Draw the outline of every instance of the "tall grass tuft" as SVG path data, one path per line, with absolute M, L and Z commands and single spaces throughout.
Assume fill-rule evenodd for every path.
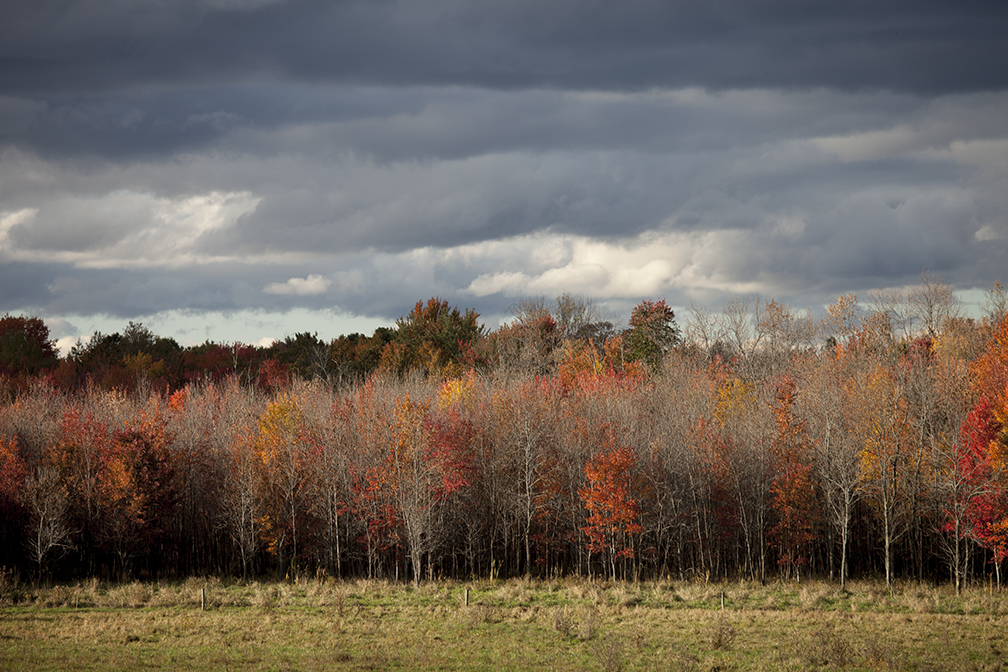
M 626 658 L 622 642 L 617 638 L 613 636 L 607 636 L 598 640 L 594 648 L 594 652 L 600 667 L 604 672 L 620 672 L 626 668 Z
M 708 640 L 713 650 L 729 650 L 735 640 L 737 633 L 735 629 L 722 615 L 711 624 L 708 635 Z
M 574 620 L 572 615 L 567 607 L 554 607 L 552 614 L 552 626 L 555 631 L 559 633 L 562 637 L 566 638 L 570 637 L 574 627 Z
M 0 604 L 15 604 L 24 599 L 24 592 L 21 586 L 20 575 L 17 569 L 4 567 L 0 567 Z

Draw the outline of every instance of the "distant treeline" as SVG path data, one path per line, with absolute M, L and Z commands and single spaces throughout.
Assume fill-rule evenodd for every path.
M 1000 284 L 990 290 L 984 320 L 964 319 L 949 287 L 927 273 L 917 289 L 875 294 L 865 309 L 850 295 L 839 298 L 821 321 L 774 301 L 732 299 L 716 313 L 694 306 L 684 335 L 664 300 L 641 302 L 618 334 L 590 302 L 567 295 L 516 302 L 514 322 L 495 331 L 483 329 L 474 310 L 460 311 L 437 298 L 420 303 L 393 328 L 324 342 L 304 333 L 265 348 L 208 344 L 187 349 L 131 323 L 122 334 L 98 335 L 60 361 L 42 320 L 9 316 L 0 321 L 3 405 L 0 409 L 0 563 L 33 577 L 315 574 L 411 578 L 577 574 L 767 579 L 811 573 L 843 580 L 852 573 L 963 582 L 999 572 L 1008 550 L 1008 320 Z
M 493 332 L 480 325 L 478 313 L 470 309 L 463 311 L 438 298 L 418 302 L 408 315 L 399 319 L 393 328 L 380 327 L 369 336 L 357 333 L 339 336 L 326 343 L 313 333 L 296 333 L 265 347 L 238 343 L 213 343 L 184 347 L 171 338 L 158 336 L 141 324 L 131 322 L 121 333 L 105 334 L 97 332 L 85 343 L 79 343 L 61 360 L 41 318 L 4 316 L 0 321 L 0 381 L 6 394 L 14 394 L 33 377 L 43 376 L 57 389 L 69 391 L 92 385 L 105 390 L 133 391 L 139 385 L 168 393 L 194 382 L 218 382 L 232 376 L 268 391 L 295 378 L 335 384 L 359 382 L 378 371 L 402 374 L 408 370 L 441 376 L 455 375 L 472 369 L 482 373 L 498 367 L 531 364 L 547 373 L 555 352 L 566 340 L 593 341 L 600 353 L 606 340 L 615 335 L 612 323 L 601 319 L 599 309 L 591 300 L 562 293 L 553 304 L 541 298 L 518 301 L 513 308 L 518 320 Z M 644 302 L 633 311 L 638 320 L 665 320 L 672 332 L 654 332 L 660 343 L 633 342 L 639 356 L 653 358 L 678 341 L 673 312 L 663 303 Z

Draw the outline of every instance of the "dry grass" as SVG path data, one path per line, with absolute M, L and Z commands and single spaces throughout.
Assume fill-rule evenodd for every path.
M 381 581 L 334 581 L 325 577 L 279 583 L 221 581 L 210 576 L 173 583 L 105 585 L 96 581 L 44 588 L 14 587 L 15 577 L 5 574 L 0 585 L 7 606 L 0 608 L 0 669 L 285 669 L 436 669 L 683 670 L 930 669 L 999 670 L 1008 648 L 1004 643 L 1008 594 L 973 590 L 959 596 L 944 587 L 909 584 L 888 589 L 872 582 L 851 584 L 846 592 L 828 583 L 778 584 L 616 583 L 569 580 L 496 582 L 485 586 L 438 582 L 415 587 Z M 464 606 L 464 588 L 470 588 L 470 606 Z M 200 610 L 200 595 L 205 591 L 205 610 Z

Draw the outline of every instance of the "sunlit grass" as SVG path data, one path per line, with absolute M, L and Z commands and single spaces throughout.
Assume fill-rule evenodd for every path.
M 406 585 L 374 580 L 274 582 L 243 582 L 207 577 L 176 582 L 103 584 L 96 581 L 48 587 L 6 587 L 0 612 L 0 669 L 354 669 L 438 669 L 685 670 L 930 669 L 999 670 L 1008 651 L 1004 638 L 1008 593 L 977 588 L 958 596 L 949 587 L 912 583 L 896 585 L 891 593 L 876 582 L 851 582 L 846 591 L 825 581 L 794 584 L 654 582 L 620 583 L 566 579 Z

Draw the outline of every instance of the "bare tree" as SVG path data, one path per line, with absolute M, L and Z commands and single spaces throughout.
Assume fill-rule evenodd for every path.
M 930 506 L 931 533 L 935 533 L 949 563 L 952 580 L 958 593 L 962 587 L 967 569 L 968 545 L 963 543 L 971 534 L 967 521 L 967 514 L 976 498 L 986 493 L 990 485 L 984 475 L 973 468 L 966 454 L 964 424 L 977 399 L 971 391 L 968 363 L 955 357 L 918 357 L 908 374 L 908 397 L 923 454 L 927 462 L 922 494 Z
M 869 296 L 869 305 L 872 311 L 885 316 L 889 323 L 889 332 L 897 331 L 903 340 L 908 340 L 912 337 L 914 316 L 910 309 L 907 292 L 899 288 L 886 288 L 870 291 Z
M 690 318 L 686 328 L 686 340 L 694 343 L 703 349 L 708 354 L 712 346 L 724 337 L 723 326 L 716 316 L 707 309 L 691 301 L 689 308 Z
M 725 302 L 720 319 L 721 328 L 729 341 L 739 355 L 744 355 L 752 336 L 752 327 L 748 300 L 733 295 Z
M 236 440 L 230 451 L 228 468 L 225 474 L 222 498 L 222 513 L 232 539 L 238 551 L 242 567 L 242 576 L 246 577 L 259 549 L 259 531 L 263 510 L 261 478 L 252 447 L 253 439 Z
M 66 550 L 69 546 L 71 531 L 68 522 L 69 503 L 66 488 L 58 469 L 51 465 L 42 465 L 24 481 L 23 499 L 29 514 L 28 546 L 32 557 L 38 568 L 38 580 L 41 581 L 46 559 L 51 552 Z
M 343 576 L 341 538 L 342 530 L 349 525 L 350 469 L 350 458 L 357 450 L 352 416 L 355 410 L 350 398 L 338 399 L 330 405 L 322 403 L 330 399 L 319 391 L 315 398 L 314 408 L 306 409 L 306 413 L 310 413 L 318 432 L 318 455 L 311 465 L 314 470 L 311 486 L 310 505 L 325 525 L 324 530 L 326 563 L 330 571 L 338 577 Z
M 775 370 L 784 365 L 789 357 L 800 348 L 807 348 L 811 346 L 818 330 L 815 320 L 810 311 L 799 313 L 793 312 L 788 304 L 770 300 L 765 304 L 761 318 L 756 326 L 758 337 L 764 344 L 764 349 L 770 357 L 771 370 Z
M 582 295 L 575 295 L 565 292 L 558 295 L 555 302 L 555 318 L 561 335 L 566 338 L 579 337 L 585 329 L 592 325 L 602 322 L 603 318 L 601 309 L 595 300 L 590 297 Z
M 911 318 L 918 323 L 926 334 L 932 338 L 936 338 L 947 321 L 961 316 L 961 303 L 954 293 L 953 287 L 943 282 L 941 276 L 937 273 L 926 269 L 921 275 L 921 284 L 911 288 L 907 295 Z
M 839 572 L 842 590 L 845 586 L 848 573 L 847 562 L 851 523 L 854 507 L 860 496 L 861 488 L 860 447 L 853 430 L 854 419 L 849 411 L 848 391 L 841 382 L 848 379 L 839 362 L 828 356 L 821 356 L 813 364 L 813 368 L 799 392 L 799 402 L 808 421 L 809 433 L 814 440 L 814 461 L 825 492 L 828 520 L 840 535 L 840 563 Z M 833 552 L 830 548 L 830 574 L 833 575 Z
M 393 471 L 392 496 L 401 519 L 413 570 L 414 584 L 419 583 L 424 555 L 428 555 L 428 574 L 433 573 L 430 558 L 435 546 L 437 503 L 435 499 L 438 475 L 438 470 L 429 453 L 427 437 L 424 427 L 430 405 L 428 400 L 415 401 L 407 394 L 397 402 L 394 413 L 390 450 L 391 462 L 390 467 Z
M 997 324 L 1008 315 L 1008 294 L 1001 282 L 997 282 L 985 291 L 985 300 L 980 306 L 990 324 Z
M 511 305 L 509 310 L 518 322 L 530 323 L 551 315 L 551 308 L 547 299 L 542 295 L 528 296 L 515 299 Z
M 513 380 L 507 382 L 505 389 L 493 406 L 493 426 L 499 446 L 495 452 L 507 461 L 506 472 L 510 473 L 512 478 L 508 492 L 508 503 L 522 532 L 525 555 L 525 571 L 530 574 L 532 560 L 531 545 L 533 522 L 544 504 L 541 494 L 546 474 L 544 466 L 548 455 L 546 448 L 554 424 L 551 414 L 555 406 L 551 388 L 541 386 L 538 381 Z
M 850 339 L 861 327 L 862 317 L 857 298 L 853 293 L 838 297 L 837 302 L 826 307 L 827 314 L 821 324 L 825 336 L 832 336 L 841 344 L 846 345 Z
M 67 406 L 67 397 L 59 392 L 47 381 L 41 377 L 28 380 L 28 389 L 17 397 L 12 404 L 4 404 L 0 409 L 0 436 L 17 437 L 19 447 L 22 455 L 28 465 L 40 464 L 44 451 L 59 441 L 60 421 Z

